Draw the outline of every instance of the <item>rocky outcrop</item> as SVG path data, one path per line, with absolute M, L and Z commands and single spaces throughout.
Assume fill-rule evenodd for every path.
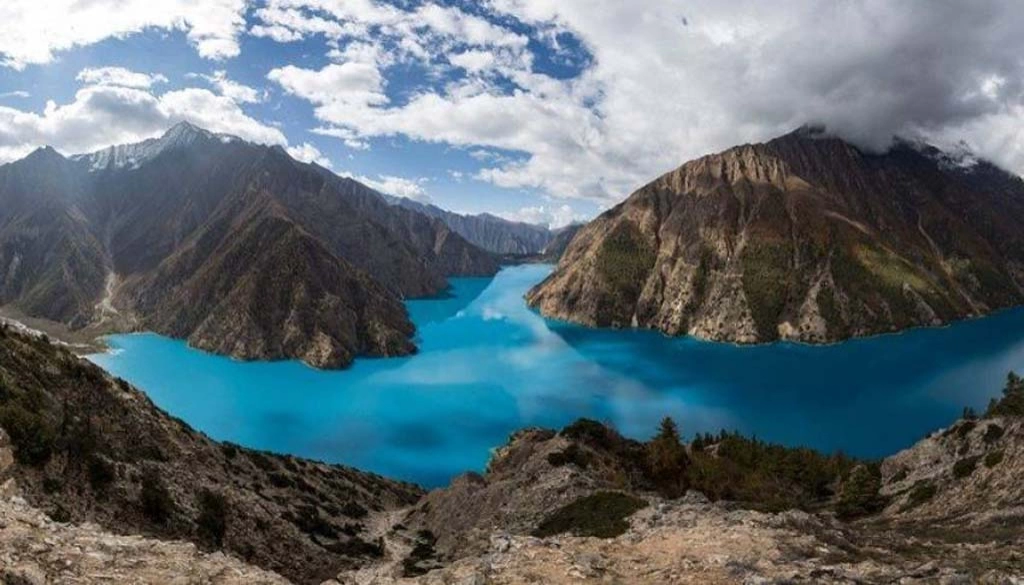
M 56 582 L 62 555 L 76 571 L 125 571 L 134 554 L 140 570 L 152 570 L 153 580 L 139 579 L 131 582 L 160 582 L 159 571 L 172 571 L 176 563 L 194 562 L 197 573 L 233 575 L 241 564 L 210 553 L 219 551 L 298 583 L 318 583 L 338 572 L 376 561 L 382 553 L 367 516 L 409 506 L 422 496 L 420 488 L 340 466 L 277 455 L 213 441 L 155 407 L 143 393 L 43 339 L 0 327 L 0 450 L 0 486 L 4 484 L 0 515 L 13 514 L 18 524 L 0 525 L 0 556 L 36 567 Z M 165 545 L 137 538 L 108 538 L 108 533 L 145 536 L 173 542 Z M 53 521 L 22 527 L 40 517 L 25 505 L 47 514 Z M 88 547 L 101 547 L 93 538 L 111 545 L 84 559 Z M 38 534 L 43 539 L 27 550 L 20 545 Z M 118 550 L 128 558 L 107 558 Z M 10 499 L 13 494 L 25 499 L 26 505 Z M 90 524 L 73 529 L 66 524 Z
M 1024 303 L 1024 237 L 1019 227 L 1024 218 L 1024 181 L 983 161 L 957 159 L 930 147 L 900 141 L 887 154 L 869 154 L 818 129 L 806 128 L 766 143 L 746 145 L 694 160 L 648 184 L 579 231 L 552 275 L 528 294 L 528 301 L 546 315 L 594 326 L 655 328 L 671 335 L 687 334 L 707 339 L 751 343 L 784 339 L 818 343 L 942 323 Z
M 10 305 L 25 314 L 61 322 L 75 329 L 114 331 L 145 329 L 189 340 L 194 346 L 244 359 L 297 358 L 317 367 L 345 367 L 358 355 L 391 356 L 413 353 L 412 327 L 401 300 L 444 292 L 449 275 L 493 275 L 499 267 L 495 258 L 454 233 L 440 220 L 388 204 L 380 194 L 357 182 L 291 159 L 282 148 L 256 145 L 180 123 L 162 137 L 67 159 L 51 149 L 41 149 L 23 160 L 0 167 L 0 305 Z

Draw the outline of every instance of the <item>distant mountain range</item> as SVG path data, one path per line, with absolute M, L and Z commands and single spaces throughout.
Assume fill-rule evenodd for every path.
M 412 327 L 401 299 L 435 294 L 447 289 L 447 275 L 493 275 L 498 261 L 435 218 L 386 202 L 382 195 L 354 180 L 340 177 L 316 165 L 296 162 L 282 148 L 257 145 L 181 123 L 159 138 L 67 158 L 49 147 L 37 150 L 24 159 L 0 167 L 0 305 L 10 304 L 29 315 L 62 322 L 75 329 L 100 322 L 115 330 L 146 329 L 184 339 L 196 347 L 244 359 L 297 358 L 319 367 L 344 367 L 357 355 L 399 355 L 413 352 Z
M 472 215 L 455 213 L 430 204 L 418 202 L 404 197 L 387 196 L 388 201 L 395 205 L 421 213 L 441 220 L 457 233 L 476 246 L 498 254 L 525 255 L 541 253 L 553 238 L 556 231 L 540 225 L 512 221 L 487 213 Z
M 744 145 L 691 161 L 646 185 L 579 231 L 562 257 L 557 269 L 527 297 L 545 315 L 597 326 L 654 328 L 673 335 L 689 334 L 708 339 L 747 343 L 784 339 L 823 342 L 943 323 L 1024 303 L 1024 180 L 965 153 L 947 153 L 920 143 L 899 140 L 886 154 L 867 153 L 819 128 L 806 127 L 766 143 Z

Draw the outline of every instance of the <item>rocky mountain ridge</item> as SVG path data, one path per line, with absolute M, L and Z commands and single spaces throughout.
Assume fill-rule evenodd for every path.
M 648 184 L 578 231 L 552 275 L 528 294 L 528 302 L 546 315 L 594 326 L 654 328 L 669 334 L 743 343 L 769 342 L 780 339 L 819 343 L 949 322 L 1024 303 L 1024 237 L 1019 227 L 1024 220 L 1024 181 L 988 163 L 916 143 L 898 142 L 886 153 L 871 154 L 815 128 L 805 128 L 768 142 L 740 146 L 687 163 Z
M 478 247 L 497 254 L 510 255 L 528 255 L 542 253 L 559 231 L 541 225 L 512 221 L 487 213 L 471 215 L 452 212 L 428 203 L 423 203 L 402 197 L 389 196 L 388 201 L 395 205 L 409 209 L 441 220 L 453 230 Z
M 449 275 L 492 275 L 498 268 L 494 257 L 470 244 L 439 220 L 388 204 L 380 194 L 353 180 L 339 177 L 325 169 L 293 160 L 282 148 L 257 145 L 181 123 L 157 139 L 68 158 L 47 147 L 0 169 L 0 305 L 9 305 L 30 316 L 54 320 L 75 329 L 100 325 L 115 331 L 146 329 L 185 339 L 197 347 L 243 359 L 297 358 L 317 367 L 345 367 L 358 355 L 403 355 L 416 351 L 411 339 L 413 329 L 401 300 L 444 292 Z

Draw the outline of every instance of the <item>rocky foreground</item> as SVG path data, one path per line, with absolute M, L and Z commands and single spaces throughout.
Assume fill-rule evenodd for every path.
M 467 585 L 538 583 L 651 583 L 1024 583 L 1024 394 L 1024 381 L 1011 375 L 1003 396 L 980 417 L 971 415 L 878 464 L 773 445 L 727 433 L 699 436 L 684 445 L 670 420 L 647 443 L 630 440 L 598 422 L 582 420 L 560 431 L 529 429 L 515 434 L 493 457 L 485 473 L 460 475 L 449 487 L 430 492 L 353 470 L 216 443 L 157 410 L 141 393 L 46 341 L 0 327 L 0 579 L 4 585 L 56 583 L 279 583 Z

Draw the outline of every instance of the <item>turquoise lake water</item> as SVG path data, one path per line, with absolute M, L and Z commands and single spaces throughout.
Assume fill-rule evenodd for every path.
M 1014 310 L 940 329 L 924 329 L 821 347 L 785 343 L 748 347 L 668 337 L 649 331 L 594 330 L 544 319 L 526 307 L 522 295 L 550 271 L 548 266 L 529 265 L 505 268 L 494 279 L 454 279 L 451 297 L 407 303 L 416 327 L 420 354 L 408 358 L 360 359 L 349 371 L 319 372 L 298 362 L 244 363 L 190 349 L 182 342 L 151 334 L 111 336 L 111 353 L 89 356 L 95 363 L 143 388 L 158 405 L 216 439 L 340 463 L 429 486 L 442 485 L 462 471 L 483 469 L 493 447 L 503 444 L 511 431 L 531 424 L 555 428 L 583 416 L 611 422 L 625 435 L 648 438 L 663 415 L 675 416 L 685 434 L 729 428 L 777 442 L 871 457 L 888 455 L 955 419 L 967 404 L 980 409 L 1001 390 L 1008 370 L 1024 371 L 1024 310 Z

